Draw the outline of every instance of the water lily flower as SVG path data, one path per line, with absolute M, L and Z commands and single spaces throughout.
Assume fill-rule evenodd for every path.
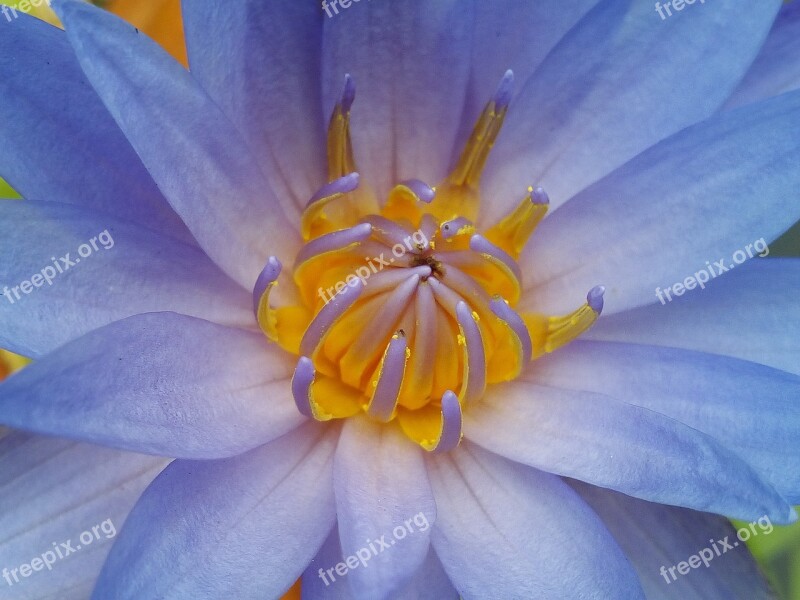
M 800 267 L 796 259 L 755 258 L 665 306 L 652 292 L 759 238 L 772 242 L 800 218 L 800 91 L 767 98 L 778 72 L 765 70 L 738 87 L 763 45 L 780 9 L 780 0 L 747 5 L 719 0 L 661 20 L 648 3 L 614 0 L 464 2 L 460 0 L 353 3 L 329 17 L 315 1 L 184 2 L 189 71 L 144 34 L 114 16 L 77 0 L 53 2 L 66 32 L 25 17 L 0 35 L 0 172 L 26 200 L 1 204 L 0 345 L 36 361 L 0 385 L 0 422 L 23 431 L 0 439 L 2 565 L 18 565 L 105 518 L 121 525 L 119 536 L 65 558 L 74 562 L 8 584 L 18 598 L 276 598 L 300 579 L 307 598 L 753 598 L 770 591 L 744 548 L 684 576 L 673 567 L 710 543 L 737 535 L 724 517 L 789 524 L 800 501 L 800 348 L 796 340 Z M 31 279 L 49 265 L 62 269 L 48 284 Z M 113 247 L 90 248 L 100 232 L 113 237 Z

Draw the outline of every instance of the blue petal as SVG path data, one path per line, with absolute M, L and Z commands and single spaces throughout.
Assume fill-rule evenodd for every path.
M 351 120 L 353 143 L 359 170 L 381 195 L 397 182 L 415 177 L 433 185 L 446 175 L 457 133 L 461 123 L 470 67 L 468 57 L 471 51 L 474 4 L 460 0 L 409 0 L 402 3 L 364 1 L 324 18 L 323 75 L 323 111 L 328 115 L 341 92 L 345 73 L 354 76 L 357 92 Z M 487 101 L 494 91 L 494 86 L 485 92 Z
M 22 12 L 0 37 L 0 172 L 24 198 L 56 201 L 96 208 L 141 223 L 189 242 L 191 236 L 160 193 L 139 159 L 89 84 L 74 56 L 64 32 Z
M 527 279 L 526 288 L 534 288 L 521 303 L 524 309 L 561 312 L 584 296 L 596 284 L 606 285 L 606 314 L 656 302 L 655 288 L 677 282 L 721 257 L 730 265 L 733 253 L 762 238 L 770 243 L 800 218 L 800 205 L 794 195 L 800 184 L 800 91 L 733 111 L 726 112 L 666 139 L 575 197 L 543 222 L 523 254 L 522 265 Z
M 800 88 L 800 62 L 796 59 L 800 52 L 800 6 L 796 2 L 784 5 L 759 55 L 743 80 L 726 104 L 725 108 L 733 108 L 761 100 Z
M 346 577 L 335 573 L 335 566 L 344 559 L 336 526 L 332 530 L 316 555 L 310 562 L 302 576 L 301 591 L 303 600 L 354 600 L 349 586 L 346 582 Z M 326 574 L 326 569 L 333 569 L 332 573 Z
M 398 592 L 406 587 L 427 556 L 429 547 L 430 529 L 436 518 L 436 509 L 421 449 L 406 438 L 398 428 L 386 426 L 361 418 L 348 420 L 344 426 L 336 454 L 334 474 L 338 521 L 343 556 L 355 556 L 360 551 L 368 557 L 348 573 L 347 578 L 356 598 L 376 600 L 395 598 Z M 372 545 L 380 551 L 375 555 L 366 540 L 379 540 L 392 546 Z
M 88 331 L 134 314 L 158 311 L 175 311 L 233 326 L 248 327 L 254 323 L 249 295 L 226 276 L 195 246 L 182 243 L 137 225 L 78 207 L 57 203 L 24 201 L 20 202 L 0 202 L 0 254 L 11 258 L 0 263 L 0 340 L 0 346 L 30 357 L 39 357 Z M 32 277 L 40 285 L 32 287 Z M 79 256 L 79 247 L 86 256 Z
M 239 138 L 233 125 L 190 75 L 154 42 L 129 25 L 107 12 L 78 0 L 62 0 L 54 4 L 85 73 L 168 200 L 212 259 L 246 289 L 251 290 L 269 255 L 293 258 L 299 243 L 299 233 L 286 219 L 275 196 L 244 141 Z
M 266 3 L 260 0 L 247 0 L 225 4 L 210 0 L 193 0 L 182 4 L 191 72 L 235 125 L 278 193 L 285 186 L 298 207 L 304 206 L 326 179 L 325 146 L 323 114 L 320 110 L 320 60 L 322 40 L 322 15 L 318 3 L 281 0 Z
M 600 516 L 633 564 L 649 600 L 728 600 L 735 598 L 745 600 L 770 599 L 774 596 L 748 549 L 737 538 L 737 532 L 728 521 L 720 517 L 690 510 L 650 503 L 604 489 L 574 481 L 570 483 Z M 768 535 L 772 530 L 771 522 L 763 517 L 752 524 L 758 535 Z M 684 576 L 677 569 L 678 563 L 692 560 L 692 565 L 680 569 L 690 569 Z M 748 526 L 740 538 L 755 537 Z
M 553 50 L 513 103 L 505 126 L 488 164 L 485 185 L 488 199 L 484 218 L 498 219 L 523 197 L 528 185 L 544 185 L 555 207 L 663 138 L 712 115 L 732 92 L 757 54 L 782 1 L 766 0 L 753 5 L 743 20 L 741 6 L 730 2 L 707 6 L 687 6 L 687 13 L 662 21 L 651 2 L 629 1 L 600 2 Z
M 293 366 L 281 350 L 266 343 L 263 336 L 172 313 L 152 313 L 131 317 L 94 331 L 58 349 L 0 384 L 0 422 L 21 429 L 93 442 L 114 447 L 158 455 L 194 458 L 215 458 L 233 455 L 250 449 L 286 433 L 304 421 L 291 398 L 289 380 Z
M 752 518 L 767 514 L 777 522 L 786 522 L 792 509 L 774 488 L 736 454 L 711 437 L 663 415 L 595 393 L 547 387 L 524 381 L 517 381 L 492 388 L 480 404 L 465 413 L 464 436 L 498 455 L 553 473 L 574 478 L 651 501 L 699 509 L 739 518 Z
M 342 576 L 336 573 L 335 566 L 347 558 L 342 552 L 337 528 L 334 528 L 319 552 L 309 565 L 302 577 L 302 600 L 352 600 L 356 598 L 346 580 L 350 576 L 349 572 Z M 459 595 L 450 582 L 438 558 L 430 547 L 427 556 L 411 582 L 405 589 L 392 595 L 392 600 L 457 600 Z
M 475 30 L 472 48 L 472 68 L 468 106 L 462 127 L 466 135 L 506 69 L 512 69 L 515 77 L 515 88 L 521 89 L 552 49 L 563 37 L 599 0 L 576 0 L 558 5 L 545 2 L 521 2 L 517 0 L 495 0 L 491 2 L 476 2 Z
M 644 598 L 637 579 L 628 561 L 599 519 L 577 494 L 557 477 L 504 460 L 465 442 L 458 449 L 429 461 L 430 474 L 439 514 L 432 536 L 432 543 L 445 569 L 456 588 L 465 599 L 485 598 L 488 591 L 495 598 L 545 598 L 549 599 L 598 598 Z
M 600 393 L 630 404 L 663 414 L 713 437 L 745 459 L 794 504 L 800 503 L 800 417 L 796 401 L 800 394 L 800 377 L 736 359 L 675 349 L 639 345 L 592 342 L 575 342 L 568 347 L 535 363 L 526 377 L 542 385 Z
M 800 328 L 800 258 L 771 258 L 767 260 L 754 260 L 744 264 L 735 271 L 710 281 L 703 290 L 698 288 L 664 305 L 658 303 L 602 318 L 586 335 L 587 339 L 667 346 L 730 356 L 766 365 L 800 375 L 800 345 L 796 336 Z
M 418 571 L 409 587 L 399 596 L 397 600 L 458 600 L 459 596 L 449 579 L 440 561 L 432 546 L 424 563 Z
M 0 564 L 7 569 L 11 583 L 10 596 L 18 600 L 52 597 L 61 600 L 77 600 L 87 597 L 115 537 L 140 494 L 166 464 L 165 459 L 122 452 L 56 438 L 48 438 L 12 432 L 0 440 Z M 49 551 L 47 559 L 53 561 L 49 568 L 26 578 L 12 574 L 11 570 Z M 77 550 L 80 535 L 95 526 L 100 526 L 90 545 Z M 59 559 L 53 545 L 68 541 L 76 552 Z M 0 581 L 4 589 L 9 581 Z
M 168 598 L 172 600 L 195 600 L 199 598 L 234 598 L 238 600 L 278 598 L 293 584 L 323 543 L 335 520 L 332 475 L 332 464 L 338 429 L 309 424 L 293 433 L 240 456 L 218 461 L 174 461 L 148 488 L 131 513 L 103 569 L 93 596 L 95 600 L 114 598 Z

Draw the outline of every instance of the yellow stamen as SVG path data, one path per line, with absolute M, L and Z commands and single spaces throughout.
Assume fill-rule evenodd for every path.
M 477 219 L 480 200 L 478 186 L 489 154 L 501 130 L 508 108 L 507 103 L 493 99 L 488 102 L 473 129 L 469 139 L 454 169 L 441 185 L 437 186 L 437 197 L 433 204 L 432 211 L 441 220 L 448 220 L 461 216 L 473 221 Z
M 514 258 L 518 259 L 529 238 L 548 211 L 549 205 L 539 199 L 546 198 L 542 190 L 529 187 L 528 194 L 511 213 L 486 232 L 486 238 L 504 250 Z M 535 194 L 539 198 L 534 198 Z
M 521 271 L 517 263 L 524 246 L 547 211 L 547 197 L 541 189 L 528 189 L 528 195 L 509 215 L 483 233 L 474 223 L 478 212 L 480 176 L 507 112 L 511 77 L 507 73 L 495 98 L 487 104 L 454 170 L 436 192 L 421 181 L 410 180 L 393 187 L 382 210 L 357 174 L 350 134 L 350 107 L 354 92 L 350 78 L 331 118 L 328 134 L 329 183 L 313 197 L 302 217 L 302 232 L 307 243 L 296 259 L 291 285 L 296 285 L 296 303 L 272 309 L 269 295 L 278 275 L 270 261 L 256 285 L 264 287 L 255 309 L 258 322 L 267 337 L 300 357 L 292 388 L 299 411 L 320 421 L 360 415 L 400 428 L 412 440 L 428 451 L 445 451 L 459 444 L 463 410 L 481 398 L 487 385 L 520 377 L 528 362 L 571 341 L 592 325 L 602 309 L 602 288 L 592 289 L 584 306 L 566 316 L 520 315 L 513 310 L 521 294 Z
M 598 318 L 600 313 L 591 308 L 588 302 L 568 315 L 550 317 L 533 313 L 528 313 L 521 315 L 529 332 L 533 346 L 533 360 L 557 349 L 574 340 L 591 327 Z

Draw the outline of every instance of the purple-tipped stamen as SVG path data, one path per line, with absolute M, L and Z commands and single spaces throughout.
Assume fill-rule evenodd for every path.
M 599 315 L 602 312 L 604 304 L 604 299 L 605 287 L 601 285 L 592 288 L 587 295 L 587 303 L 592 310 Z
M 369 278 L 369 283 L 362 294 L 362 299 L 393 290 L 407 280 L 410 274 L 419 276 L 420 280 L 427 280 L 432 274 L 431 266 L 425 265 L 420 266 L 406 269 L 393 269 L 381 271 Z
M 352 356 L 359 362 L 374 354 L 393 329 L 396 323 L 406 309 L 420 282 L 420 276 L 415 274 L 405 280 L 387 295 L 376 318 L 369 320 L 365 325 L 359 337 L 348 350 L 345 357 Z
M 490 303 L 490 309 L 497 317 L 506 323 L 520 341 L 522 352 L 522 364 L 525 365 L 531 360 L 532 352 L 532 343 L 529 332 L 523 320 L 516 311 L 515 312 L 503 298 L 495 298 Z
M 513 91 L 514 77 L 513 70 L 508 69 L 501 80 L 493 99 L 497 110 L 507 107 L 510 102 Z
M 298 411 L 306 417 L 313 418 L 313 414 L 311 406 L 311 387 L 314 381 L 315 375 L 315 370 L 311 359 L 305 356 L 301 356 L 298 362 L 292 378 L 291 385 L 292 392 Z
M 348 193 L 354 191 L 359 186 L 360 177 L 358 172 L 352 172 L 328 183 L 322 186 L 312 197 L 306 205 L 306 209 L 317 202 L 324 199 L 335 195 Z
M 442 429 L 439 440 L 436 446 L 432 451 L 434 453 L 442 453 L 450 451 L 457 447 L 460 442 L 462 434 L 462 413 L 461 406 L 457 397 L 452 391 L 448 390 L 444 394 L 441 401 Z
M 407 342 L 406 337 L 401 331 L 397 336 L 393 336 L 389 343 L 385 354 L 379 379 L 367 411 L 370 416 L 382 422 L 388 422 L 391 418 L 397 404 L 405 370 Z
M 300 354 L 307 356 L 313 356 L 314 352 L 330 329 L 336 322 L 358 299 L 363 289 L 364 285 L 362 281 L 356 278 L 349 283 L 338 293 L 324 305 L 311 322 L 305 332 L 300 344 Z
M 448 288 L 452 290 L 466 300 L 468 299 L 472 305 L 477 305 L 484 308 L 490 303 L 490 295 L 470 276 L 460 269 L 451 265 L 447 265 L 445 269 L 445 282 Z
M 545 190 L 541 187 L 537 187 L 532 191 L 531 196 L 531 203 L 539 205 L 549 205 L 550 201 L 549 197 Z
M 458 217 L 442 223 L 440 230 L 444 239 L 451 239 L 463 229 L 473 225 L 472 221 L 463 217 Z
M 364 222 L 369 223 L 372 227 L 374 237 L 379 241 L 391 247 L 399 244 L 407 249 L 411 241 L 412 233 L 394 221 L 378 215 L 369 215 L 363 219 Z
M 451 316 L 457 320 L 457 307 L 460 302 L 464 302 L 464 298 L 454 291 L 447 285 L 435 278 L 430 278 L 428 282 L 438 304 Z
M 490 242 L 485 238 L 478 234 L 474 234 L 470 240 L 470 249 L 485 256 L 493 259 L 505 265 L 512 273 L 519 283 L 522 278 L 521 271 L 515 260 L 503 250 Z
M 437 313 L 436 302 L 430 286 L 424 283 L 419 286 L 415 298 L 416 334 L 414 338 L 414 347 L 411 355 L 409 373 L 411 377 L 411 385 L 415 387 L 420 386 L 430 388 L 433 378 L 433 365 L 435 360 L 437 341 Z
M 372 235 L 372 226 L 368 223 L 360 223 L 360 224 L 347 229 L 335 231 L 321 236 L 312 240 L 302 247 L 297 255 L 295 263 L 295 269 L 300 265 L 309 260 L 319 255 L 334 251 L 341 250 L 351 245 L 367 240 Z
M 253 303 L 254 311 L 257 315 L 261 298 L 267 290 L 278 278 L 282 270 L 282 266 L 279 260 L 274 256 L 270 256 L 265 266 L 259 275 L 253 290 Z
M 344 75 L 344 86 L 339 101 L 342 112 L 346 114 L 350 111 L 355 98 L 355 84 L 352 77 L 349 73 Z
M 486 371 L 486 363 L 483 342 L 479 327 L 469 307 L 465 302 L 461 301 L 456 305 L 456 313 L 458 322 L 465 339 L 467 365 L 464 366 L 468 371 L 467 377 L 463 379 L 460 397 L 465 404 L 480 399 L 485 389 Z
M 411 190 L 419 200 L 425 203 L 431 203 L 435 196 L 435 190 L 423 181 L 416 179 L 410 179 L 402 182 L 401 184 Z

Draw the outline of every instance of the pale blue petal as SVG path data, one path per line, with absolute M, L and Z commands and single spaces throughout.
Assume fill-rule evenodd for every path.
M 380 194 L 384 194 L 395 184 L 405 179 L 416 178 L 434 185 L 447 174 L 452 149 L 460 126 L 469 75 L 474 6 L 472 1 L 454 0 L 408 0 L 402 3 L 365 0 L 324 18 L 323 73 L 323 113 L 328 116 L 342 90 L 345 73 L 353 76 L 357 90 L 351 118 L 352 136 L 358 169 Z M 488 100 L 494 92 L 494 86 L 486 92 Z
M 585 335 L 586 339 L 667 346 L 730 356 L 766 365 L 800 375 L 800 345 L 797 333 L 800 329 L 800 257 L 749 261 L 723 277 L 711 279 L 704 289 L 698 287 L 668 301 L 662 292 L 665 305 L 658 303 L 602 318 Z
M 598 599 L 623 598 L 632 600 L 644 597 L 629 562 L 594 512 L 560 478 L 502 459 L 464 441 L 458 449 L 429 461 L 430 474 L 439 514 L 432 536 L 432 543 L 450 579 L 465 600 L 486 598 L 489 592 L 496 598 Z
M 573 308 L 595 284 L 606 285 L 605 315 L 658 301 L 653 291 L 658 287 L 680 282 L 710 261 L 733 262 L 733 254 L 763 237 L 769 244 L 800 218 L 800 206 L 795 196 L 800 183 L 800 91 L 737 110 L 725 112 L 663 141 L 581 193 L 543 221 L 524 252 L 522 263 L 529 292 L 522 302 L 522 308 L 558 313 Z
M 574 478 L 654 502 L 688 507 L 738 518 L 754 518 L 766 514 L 777 522 L 787 522 L 791 509 L 785 499 L 754 469 L 728 448 L 709 436 L 661 414 L 596 393 L 547 387 L 526 381 L 516 381 L 492 387 L 480 404 L 465 411 L 464 436 L 491 451 L 510 459 L 551 473 Z
M 335 572 L 336 565 L 343 561 L 344 557 L 341 548 L 337 528 L 334 527 L 316 555 L 309 563 L 302 576 L 301 591 L 303 600 L 353 600 L 353 595 L 347 581 L 347 573 L 343 576 Z M 326 573 L 327 569 L 332 569 L 332 573 Z
M 172 600 L 195 600 L 199 598 L 234 598 L 241 600 L 279 598 L 296 580 L 323 543 L 335 520 L 332 475 L 332 464 L 338 429 L 309 424 L 295 432 L 240 456 L 218 461 L 175 461 L 151 484 L 133 510 L 103 569 L 93 596 L 95 600 L 114 598 L 168 598 Z
M 105 11 L 78 0 L 62 0 L 54 4 L 85 73 L 168 200 L 212 259 L 246 289 L 251 290 L 269 255 L 292 259 L 299 244 L 299 232 L 286 219 L 274 194 L 245 143 L 237 134 L 233 125 L 190 75 L 159 46 L 132 26 Z
M 303 600 L 354 600 L 355 598 L 347 581 L 349 573 L 342 577 L 336 573 L 335 566 L 346 559 L 341 549 L 338 531 L 335 527 L 317 555 L 311 562 L 303 575 L 301 588 Z M 392 596 L 392 600 L 457 600 L 459 596 L 453 587 L 432 547 L 431 547 L 423 564 L 417 571 L 411 583 L 402 591 Z
M 797 408 L 797 399 L 800 395 L 800 377 L 760 365 L 731 358 L 676 349 L 629 344 L 593 342 L 575 342 L 568 347 L 536 362 L 524 377 L 541 385 L 600 393 L 630 404 L 661 413 L 713 437 L 745 459 L 794 504 L 800 503 L 800 414 Z
M 517 0 L 495 0 L 491 2 L 475 2 L 474 38 L 471 55 L 472 64 L 467 100 L 462 119 L 461 130 L 455 151 L 460 153 L 477 118 L 507 69 L 511 69 L 514 74 L 514 90 L 522 88 L 552 49 L 573 26 L 596 4 L 599 0 L 575 0 L 565 4 L 562 0 L 541 0 L 534 2 L 521 2 Z
M 151 313 L 127 318 L 97 330 L 63 346 L 0 383 L 0 422 L 19 429 L 62 436 L 145 453 L 176 457 L 213 458 L 233 455 L 250 449 L 286 433 L 304 421 L 291 398 L 290 381 L 293 366 L 287 355 L 259 335 L 172 313 Z
M 189 0 L 182 3 L 191 72 L 236 126 L 277 191 L 287 188 L 297 207 L 302 207 L 326 180 L 325 146 L 323 114 L 320 108 L 320 70 L 323 14 L 317 1 L 279 0 L 268 2 L 257 0 L 222 3 L 211 0 Z
M 726 519 L 705 513 L 641 501 L 628 496 L 575 481 L 569 482 L 600 516 L 633 564 L 649 600 L 766 600 L 775 598 L 748 549 L 737 537 L 737 532 Z M 773 527 L 769 519 L 762 517 L 740 534 L 742 540 L 772 533 Z M 680 568 L 686 575 L 677 570 L 677 565 L 691 560 L 691 564 Z
M 30 357 L 38 358 L 57 347 L 94 329 L 131 315 L 156 311 L 174 311 L 233 326 L 252 327 L 254 323 L 250 296 L 216 267 L 201 250 L 138 225 L 83 208 L 60 203 L 24 201 L 20 202 L 0 202 L 0 252 L 7 259 L 0 262 L 0 346 Z
M 800 5 L 793 2 L 785 5 L 779 14 L 767 39 L 754 63 L 741 83 L 726 104 L 725 108 L 733 108 L 761 100 L 800 88 L 800 61 L 796 60 L 800 52 Z
M 459 596 L 449 579 L 440 561 L 432 546 L 429 550 L 428 556 L 411 583 L 402 594 L 398 596 L 398 600 L 458 600 Z
M 505 127 L 490 158 L 485 181 L 486 198 L 484 217 L 492 221 L 502 216 L 523 197 L 528 185 L 544 185 L 555 207 L 665 137 L 712 115 L 732 92 L 755 57 L 780 6 L 782 0 L 766 0 L 748 7 L 746 19 L 742 17 L 742 4 L 733 0 L 716 1 L 714 6 L 686 6 L 686 13 L 662 21 L 651 2 L 632 0 L 600 2 L 556 46 L 512 104 Z
M 0 589 L 5 590 L 1 597 L 19 600 L 39 600 L 44 597 L 53 597 L 59 600 L 83 600 L 88 596 L 108 552 L 132 507 L 144 489 L 167 463 L 166 459 L 123 452 L 61 439 L 12 432 L 0 441 L 0 566 L 7 568 L 10 582 L 0 580 Z M 25 578 L 11 570 L 48 552 L 49 570 L 45 565 Z M 59 559 L 56 549 L 62 550 L 61 542 L 76 551 Z M 86 530 L 93 534 L 91 544 L 81 544 L 80 537 Z M 90 530 L 97 525 L 97 535 Z
M 338 521 L 343 557 L 358 556 L 364 558 L 346 576 L 355 598 L 366 600 L 390 600 L 406 587 L 427 556 L 429 547 L 430 529 L 436 518 L 436 508 L 426 470 L 421 448 L 412 442 L 397 428 L 374 423 L 365 418 L 346 420 L 337 450 L 334 471 Z M 367 540 L 383 542 L 369 545 Z
M 63 202 L 94 208 L 144 224 L 151 228 L 190 242 L 191 236 L 161 194 L 130 145 L 89 84 L 78 63 L 63 31 L 20 12 L 12 26 L 3 27 L 0 46 L 0 173 L 24 198 Z

